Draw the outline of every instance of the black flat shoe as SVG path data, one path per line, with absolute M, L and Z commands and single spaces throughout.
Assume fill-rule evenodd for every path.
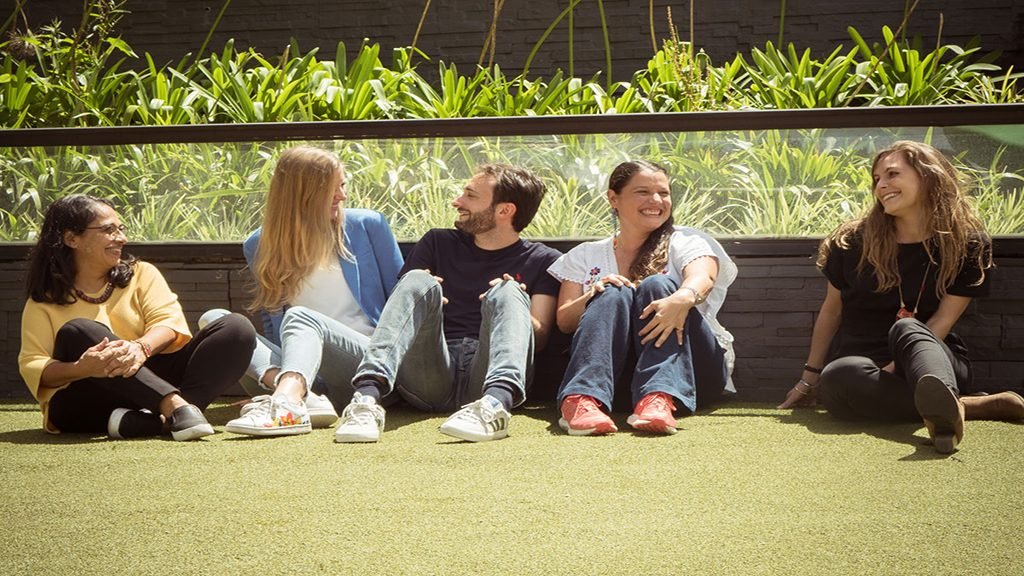
M 173 439 L 177 441 L 186 441 L 195 439 L 214 434 L 214 429 L 207 421 L 199 408 L 194 405 L 189 404 L 178 408 L 173 411 L 170 420 L 170 429 Z
M 936 375 L 925 375 L 920 378 L 915 389 L 915 405 L 923 420 L 937 452 L 944 454 L 951 454 L 962 440 L 964 433 L 964 406 L 957 397 Z

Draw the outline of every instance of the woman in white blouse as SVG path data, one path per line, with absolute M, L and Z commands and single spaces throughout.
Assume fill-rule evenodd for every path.
M 620 222 L 619 231 L 609 238 L 580 244 L 553 264 L 548 271 L 562 282 L 558 301 L 557 324 L 564 333 L 573 333 L 570 363 L 558 393 L 561 412 L 560 426 L 571 435 L 607 434 L 618 430 L 610 415 L 616 382 L 630 369 L 632 413 L 626 422 L 636 430 L 659 434 L 674 434 L 677 429 L 675 414 L 689 415 L 698 407 L 719 396 L 724 389 L 731 389 L 732 337 L 715 319 L 738 270 L 719 243 L 703 232 L 673 225 L 671 191 L 665 169 L 648 161 L 629 161 L 618 165 L 611 174 L 607 194 L 614 218 Z

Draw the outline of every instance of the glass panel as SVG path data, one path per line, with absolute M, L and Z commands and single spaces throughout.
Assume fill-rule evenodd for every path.
M 548 183 L 548 195 L 525 235 L 532 238 L 587 238 L 607 235 L 612 230 L 605 195 L 608 175 L 615 165 L 627 159 L 648 159 L 664 165 L 672 178 L 676 223 L 703 228 L 722 236 L 821 236 L 871 205 L 869 166 L 875 152 L 897 139 L 925 140 L 947 153 L 966 177 L 982 217 L 992 235 L 1024 235 L 1024 124 L 936 128 L 834 129 L 494 137 L 374 139 L 309 143 L 336 151 L 346 164 L 350 182 L 348 206 L 371 208 L 386 214 L 399 240 L 415 240 L 431 227 L 450 227 L 455 213 L 449 204 L 481 162 L 507 162 L 532 169 Z M 240 241 L 261 223 L 261 207 L 277 153 L 297 142 L 172 144 L 44 148 L 0 148 L 0 242 L 32 241 L 43 210 L 55 198 L 75 191 L 111 198 L 118 207 L 134 241 Z

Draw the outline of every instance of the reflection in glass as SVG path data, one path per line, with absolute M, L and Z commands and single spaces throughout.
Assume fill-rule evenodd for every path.
M 609 169 L 627 158 L 645 158 L 665 165 L 672 177 L 676 221 L 724 236 L 819 236 L 857 214 L 870 202 L 868 165 L 875 151 L 898 139 L 924 140 L 943 150 L 965 174 L 982 217 L 992 235 L 1024 235 L 1024 125 L 931 128 L 833 129 L 450 138 L 372 139 L 310 143 L 336 151 L 346 164 L 350 181 L 348 206 L 373 208 L 386 214 L 399 240 L 414 240 L 431 227 L 450 227 L 454 215 L 449 203 L 481 162 L 505 162 L 522 165 L 538 173 L 550 187 L 544 205 L 525 235 L 532 238 L 582 238 L 604 236 L 612 231 L 604 196 Z M 112 199 L 136 241 L 239 241 L 260 224 L 263 198 L 277 152 L 297 142 L 126 145 L 102 147 L 0 148 L 0 242 L 32 241 L 45 207 L 55 198 L 76 191 Z

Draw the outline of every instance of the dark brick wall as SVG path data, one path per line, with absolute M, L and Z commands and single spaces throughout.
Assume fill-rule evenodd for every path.
M 824 294 L 824 281 L 812 264 L 817 240 L 748 240 L 724 242 L 741 271 L 719 318 L 736 338 L 737 363 L 734 378 L 741 398 L 756 401 L 779 401 L 793 384 L 806 357 L 813 319 Z M 973 302 L 955 330 L 969 343 L 979 390 L 1016 389 L 1024 392 L 1024 287 L 1024 238 L 1006 238 L 995 240 L 996 267 L 991 297 Z M 248 302 L 244 264 L 240 244 L 189 244 L 181 245 L 134 245 L 133 253 L 158 265 L 180 298 L 191 326 L 210 307 L 224 307 L 240 312 Z M 24 300 L 23 288 L 26 246 L 0 245 L 0 333 L 7 335 L 0 344 L 0 396 L 28 396 L 17 370 L 21 311 Z M 565 349 L 567 338 L 555 341 L 539 362 L 537 387 L 534 398 L 552 397 L 565 362 L 558 353 Z M 557 242 L 551 244 L 565 251 L 572 243 Z
M 268 54 L 280 53 L 293 36 L 303 49 L 322 47 L 321 57 L 333 58 L 337 41 L 344 41 L 351 52 L 365 38 L 381 43 L 384 62 L 388 62 L 391 48 L 411 44 L 422 12 L 424 1 L 314 0 L 273 1 L 265 0 L 233 0 L 209 47 L 217 50 L 231 37 L 239 48 L 254 46 Z M 1024 68 L 1024 0 L 931 0 L 920 3 L 909 23 L 908 36 L 922 35 L 926 46 L 934 45 L 943 15 L 942 41 L 962 44 L 976 34 L 987 51 L 1002 50 L 1002 65 Z M 880 29 L 885 24 L 896 30 L 903 16 L 904 2 L 896 0 L 848 0 L 844 2 L 822 2 L 818 0 L 790 0 L 786 3 L 785 40 L 825 55 L 838 45 L 853 46 L 846 31 L 851 24 L 870 41 L 880 41 Z M 153 0 L 127 3 L 130 11 L 121 24 L 122 35 L 137 51 L 149 51 L 158 62 L 177 62 L 185 53 L 198 50 L 224 2 L 220 1 L 182 0 Z M 779 0 L 748 0 L 724 2 L 696 2 L 694 20 L 696 44 L 719 63 L 778 38 Z M 456 63 L 465 72 L 476 66 L 490 22 L 493 3 L 476 0 L 433 0 L 423 26 L 417 46 L 433 58 Z M 495 61 L 507 72 L 519 72 L 533 46 L 567 3 L 563 1 L 508 0 L 499 19 Z M 625 80 L 644 65 L 652 54 L 647 0 L 604 0 L 613 50 L 612 74 L 618 80 Z M 597 3 L 584 1 L 577 7 L 575 25 L 575 74 L 586 77 L 606 67 Z M 59 17 L 70 30 L 81 18 L 81 0 L 33 0 L 23 9 L 31 26 L 37 27 Z M 568 70 L 568 23 L 564 20 L 549 38 L 531 66 L 536 73 L 548 76 L 557 68 Z M 689 34 L 689 2 L 654 1 L 654 24 L 658 43 L 669 35 L 665 6 L 673 7 L 675 24 L 684 40 Z M 15 1 L 0 0 L 0 16 L 11 14 Z M 428 73 L 436 67 L 429 63 L 420 70 Z

